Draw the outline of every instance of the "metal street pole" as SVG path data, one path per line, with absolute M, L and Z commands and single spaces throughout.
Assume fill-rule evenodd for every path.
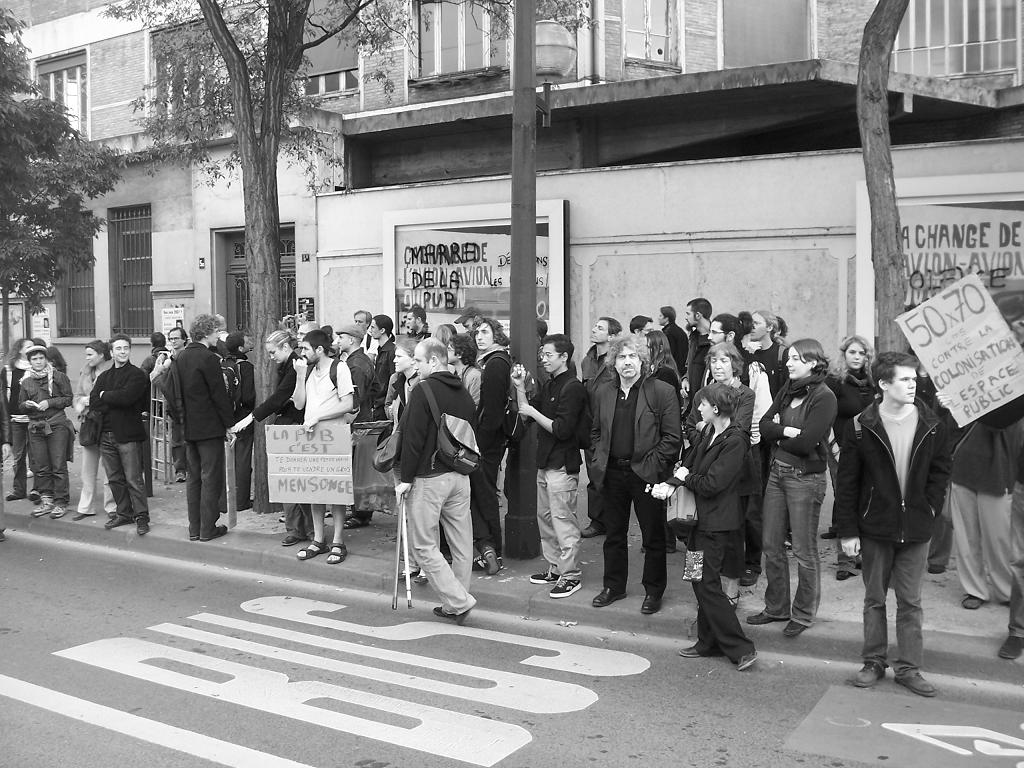
M 531 0 L 519 0 L 514 6 L 512 78 L 513 88 L 511 193 L 511 277 L 510 299 L 512 355 L 535 376 L 537 365 L 536 304 L 536 170 L 535 3 Z M 540 551 L 536 512 L 536 449 L 534 424 L 519 444 L 510 448 L 506 468 L 506 490 L 509 506 L 505 521 L 505 555 L 526 560 L 538 556 Z

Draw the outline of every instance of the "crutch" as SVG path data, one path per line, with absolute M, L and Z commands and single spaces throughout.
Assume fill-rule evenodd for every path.
M 412 601 L 411 580 L 409 561 L 408 530 L 407 523 L 406 506 L 404 498 L 400 510 L 400 519 L 401 539 L 403 547 L 403 557 L 405 565 L 405 583 L 407 603 L 407 607 L 411 609 L 413 605 Z
M 399 508 L 399 519 L 397 528 L 392 609 L 397 609 L 399 587 L 402 559 L 404 553 L 406 595 L 408 607 L 412 609 L 411 584 L 411 578 L 409 573 L 407 531 L 405 502 L 403 500 Z

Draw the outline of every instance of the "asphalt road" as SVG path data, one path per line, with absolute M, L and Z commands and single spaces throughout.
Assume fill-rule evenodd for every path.
M 491 765 L 519 768 L 598 766 L 896 766 L 1024 766 L 1024 690 L 1017 681 L 997 684 L 942 677 L 938 700 L 921 700 L 886 681 L 870 692 L 844 685 L 855 665 L 766 653 L 752 671 L 739 673 L 724 659 L 683 660 L 676 655 L 688 628 L 680 627 L 680 641 L 620 632 L 599 632 L 477 610 L 463 629 L 431 616 L 434 600 L 428 587 L 416 587 L 414 609 L 390 610 L 390 597 L 22 535 L 0 547 L 0 766 L 102 768 L 116 765 L 374 768 Z

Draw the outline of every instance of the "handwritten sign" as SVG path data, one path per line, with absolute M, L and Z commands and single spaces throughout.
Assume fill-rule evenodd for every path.
M 318 425 L 310 434 L 300 425 L 271 425 L 266 427 L 269 497 L 271 502 L 288 503 L 354 504 L 350 426 L 337 421 Z
M 955 283 L 912 310 L 895 319 L 940 392 L 952 396 L 951 412 L 961 427 L 1024 393 L 1024 352 L 978 275 L 972 274 Z

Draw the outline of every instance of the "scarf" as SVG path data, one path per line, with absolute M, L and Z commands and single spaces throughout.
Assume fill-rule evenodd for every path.
M 788 407 L 794 399 L 805 398 L 813 388 L 824 382 L 827 373 L 815 373 L 797 380 L 788 380 L 783 391 L 781 404 L 783 408 Z
M 52 364 L 48 362 L 46 366 L 43 370 L 38 372 L 33 369 L 29 369 L 25 375 L 40 381 L 46 380 L 46 391 L 48 395 L 52 396 L 53 390 L 53 382 L 54 368 Z
M 857 371 L 847 370 L 843 378 L 843 382 L 855 387 L 862 392 L 867 392 L 874 393 L 874 388 L 866 372 L 862 369 L 861 371 Z

